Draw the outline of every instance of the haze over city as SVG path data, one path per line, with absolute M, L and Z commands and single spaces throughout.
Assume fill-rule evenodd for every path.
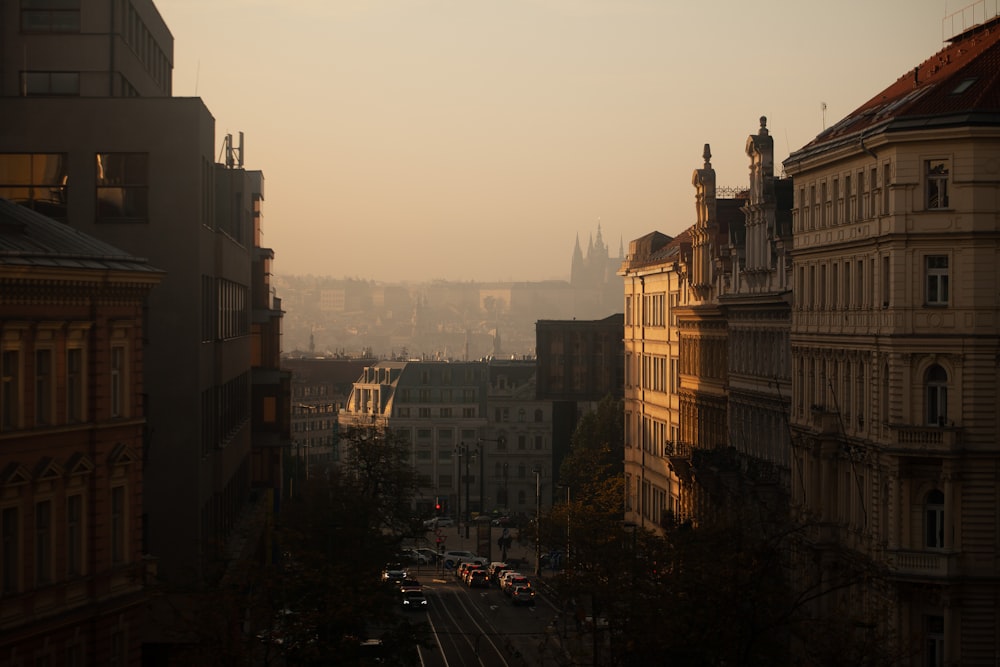
M 742 147 L 764 114 L 775 140 L 777 162 L 867 100 L 888 79 L 903 75 L 963 26 L 942 21 L 965 3 L 928 0 L 847 1 L 835 5 L 775 0 L 764 2 L 668 2 L 664 0 L 432 0 L 312 1 L 161 0 L 156 4 L 175 37 L 173 95 L 202 97 L 216 119 L 217 138 L 244 131 L 246 167 L 265 172 L 265 245 L 276 249 L 275 273 L 325 275 L 389 281 L 446 279 L 475 281 L 567 279 L 576 234 L 584 247 L 599 223 L 611 251 L 655 229 L 674 236 L 694 221 L 691 172 L 702 165 L 703 144 L 710 143 L 720 185 L 746 185 L 748 163 Z

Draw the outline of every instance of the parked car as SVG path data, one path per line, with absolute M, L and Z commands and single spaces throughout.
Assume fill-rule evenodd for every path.
M 441 554 L 437 551 L 433 549 L 425 547 L 416 547 L 412 549 L 419 554 L 423 555 L 426 559 L 427 563 L 436 563 L 441 558 Z
M 427 564 L 433 562 L 426 554 L 420 552 L 413 548 L 403 548 L 399 554 L 400 560 L 403 560 L 420 565 Z
M 427 599 L 422 590 L 414 589 L 402 591 L 402 605 L 405 610 L 419 610 L 426 609 L 428 605 Z
M 445 568 L 450 569 L 454 568 L 460 563 L 464 561 L 475 562 L 485 565 L 488 560 L 468 551 L 446 551 L 442 556 L 442 562 Z
M 513 587 L 511 594 L 511 600 L 513 605 L 535 605 L 535 594 L 533 590 L 530 586 L 518 585 Z

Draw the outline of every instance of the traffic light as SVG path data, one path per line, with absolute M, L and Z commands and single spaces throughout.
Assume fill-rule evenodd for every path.
M 435 511 L 440 514 L 441 508 L 441 504 L 439 498 L 437 498 L 435 504 Z

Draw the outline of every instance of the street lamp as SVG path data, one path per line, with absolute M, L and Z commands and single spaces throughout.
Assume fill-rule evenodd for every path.
M 540 483 L 541 467 L 537 465 L 531 469 L 535 475 L 536 483 L 536 503 L 535 526 L 535 569 L 534 573 L 536 577 L 541 575 L 541 567 L 540 560 L 541 556 L 540 529 L 541 481 Z

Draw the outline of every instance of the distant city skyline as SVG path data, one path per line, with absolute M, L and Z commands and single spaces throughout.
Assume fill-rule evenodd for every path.
M 174 37 L 174 96 L 201 96 L 216 119 L 216 135 L 245 133 L 246 167 L 264 171 L 267 203 L 263 245 L 276 249 L 275 273 L 400 281 L 447 280 L 501 281 L 570 279 L 569 257 L 578 233 L 583 247 L 600 224 L 611 252 L 652 230 L 675 236 L 695 221 L 691 172 L 700 167 L 703 145 L 709 142 L 720 185 L 745 183 L 747 166 L 743 145 L 764 115 L 775 139 L 777 163 L 860 105 L 889 78 L 902 76 L 940 47 L 942 40 L 979 16 L 966 12 L 944 25 L 943 19 L 967 3 L 847 0 L 835 7 L 778 0 L 764 2 L 666 3 L 661 0 L 422 0 L 318 1 L 155 0 Z

